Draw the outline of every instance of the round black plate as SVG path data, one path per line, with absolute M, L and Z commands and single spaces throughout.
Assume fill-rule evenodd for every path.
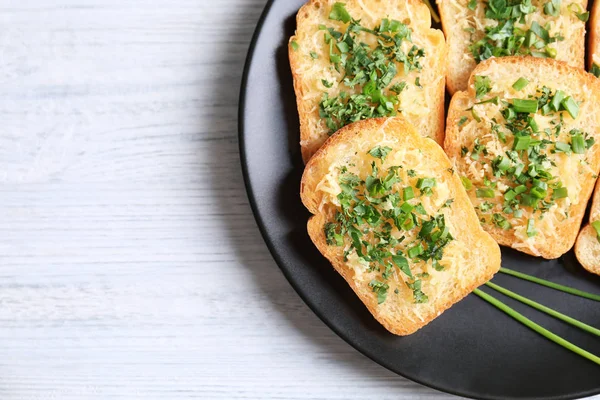
M 299 185 L 303 167 L 299 150 L 299 125 L 287 53 L 287 41 L 295 29 L 295 14 L 305 0 L 277 0 L 267 5 L 254 36 L 246 64 L 240 99 L 240 146 L 243 171 L 252 208 L 264 238 L 277 263 L 294 288 L 313 311 L 335 332 L 358 350 L 378 363 L 407 378 L 442 391 L 469 397 L 487 399 L 568 399 L 600 394 L 600 367 L 548 341 L 475 296 L 470 295 L 417 333 L 407 337 L 395 337 L 377 323 L 345 282 L 314 247 L 305 230 L 309 216 L 299 199 Z M 547 261 L 503 248 L 503 266 L 600 294 L 600 278 L 584 272 L 571 252 L 557 260 Z M 569 295 L 500 274 L 493 281 L 594 326 L 600 326 L 600 304 Z M 600 339 L 585 333 L 498 294 L 492 293 L 530 318 L 592 353 L 600 354 Z

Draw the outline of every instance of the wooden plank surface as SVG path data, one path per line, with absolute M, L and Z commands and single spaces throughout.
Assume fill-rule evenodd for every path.
M 405 380 L 369 361 L 332 333 L 299 299 L 273 262 L 259 234 L 248 205 L 239 166 L 236 114 L 242 67 L 252 31 L 266 0 L 56 0 L 0 0 L 0 122 L 0 365 L 0 399 L 56 399 L 441 399 L 450 397 Z

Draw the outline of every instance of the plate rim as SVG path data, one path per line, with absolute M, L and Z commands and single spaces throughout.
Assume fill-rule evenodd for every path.
M 352 342 L 342 329 L 335 327 L 324 315 L 314 303 L 309 296 L 292 278 L 268 233 L 262 216 L 258 209 L 255 194 L 252 186 L 247 158 L 246 145 L 245 115 L 248 77 L 258 39 L 262 31 L 264 23 L 276 0 L 268 0 L 262 11 L 254 29 L 244 62 L 238 100 L 238 148 L 244 185 L 254 219 L 259 229 L 260 234 L 276 264 L 290 285 L 301 299 L 316 316 L 331 330 L 345 342 L 365 357 L 395 374 L 425 387 L 449 394 L 472 399 L 493 400 L 511 400 L 511 398 L 477 394 L 470 391 L 439 386 L 433 382 L 427 382 L 399 371 L 390 364 L 382 360 L 376 359 L 366 347 Z M 557 396 L 543 397 L 544 400 L 572 400 L 599 395 L 600 387 L 596 390 Z M 541 397 L 512 397 L 516 400 L 537 400 Z

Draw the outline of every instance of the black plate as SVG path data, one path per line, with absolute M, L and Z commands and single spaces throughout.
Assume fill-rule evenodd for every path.
M 377 323 L 344 281 L 314 247 L 306 232 L 306 223 L 309 216 L 299 199 L 299 185 L 303 167 L 299 150 L 299 125 L 287 53 L 287 42 L 295 28 L 295 13 L 305 0 L 280 0 L 269 2 L 261 18 L 252 42 L 245 69 L 241 93 L 239 122 L 242 165 L 251 205 L 263 236 L 277 263 L 294 288 L 313 311 L 335 332 L 358 350 L 378 363 L 407 378 L 442 391 L 469 397 L 487 399 L 566 399 L 582 397 L 600 393 L 600 367 L 552 343 L 520 324 L 474 295 L 470 295 L 417 333 L 407 337 L 395 337 Z M 584 272 L 571 252 L 557 260 L 547 261 L 507 249 L 502 249 L 503 266 L 600 294 L 600 278 Z M 600 327 L 600 308 L 598 303 L 565 294 L 506 276 L 496 276 L 495 282 L 592 325 Z M 535 321 L 593 353 L 600 354 L 600 339 L 587 334 L 498 294 L 493 294 Z

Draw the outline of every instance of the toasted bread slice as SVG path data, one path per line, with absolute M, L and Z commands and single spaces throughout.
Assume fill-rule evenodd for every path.
M 600 166 L 600 81 L 585 71 L 554 60 L 525 57 L 503 57 L 485 61 L 477 66 L 470 77 L 468 91 L 456 93 L 452 99 L 448 114 L 445 150 L 464 179 L 470 197 L 486 230 L 502 245 L 509 246 L 529 254 L 551 259 L 561 256 L 573 246 Z
M 368 119 L 347 125 L 326 141 L 306 166 L 301 183 L 301 195 L 303 203 L 313 215 L 308 222 L 308 233 L 316 246 L 348 283 L 378 321 L 391 332 L 398 335 L 408 335 L 418 330 L 493 276 L 500 268 L 500 251 L 496 243 L 481 227 L 460 180 L 440 146 L 430 139 L 422 137 L 403 117 Z
M 585 225 L 579 233 L 575 246 L 575 253 L 578 260 L 583 267 L 590 272 L 595 274 L 600 275 L 600 242 L 599 235 L 591 224 L 596 221 L 600 221 L 600 181 L 597 182 L 593 196 L 589 219 L 590 223 Z
M 289 55 L 300 121 L 301 148 L 305 163 L 332 133 L 348 123 L 367 118 L 391 116 L 401 112 L 422 134 L 442 143 L 444 131 L 444 96 L 446 56 L 446 47 L 442 31 L 431 28 L 431 17 L 428 7 L 418 0 L 347 0 L 344 5 L 333 0 L 311 0 L 300 9 L 297 15 L 297 31 L 289 40 Z M 369 82 L 377 52 L 378 40 L 382 42 L 388 53 L 377 61 L 376 75 L 377 89 L 374 94 Z M 356 57 L 358 53 L 351 43 L 364 43 L 367 57 Z M 356 27 L 355 21 L 359 21 L 360 26 L 375 31 L 354 30 L 349 27 Z M 340 49 L 337 44 L 342 41 L 346 44 Z M 395 49 L 394 38 L 400 38 Z M 387 75 L 393 68 L 396 72 Z M 337 57 L 342 59 L 335 65 Z
M 486 29 L 504 25 L 507 19 L 502 17 L 498 19 L 486 17 L 486 12 L 494 2 L 475 0 L 438 0 L 443 30 L 445 34 L 449 51 L 447 85 L 450 94 L 467 89 L 469 77 L 479 60 L 474 57 L 472 45 L 484 39 L 499 51 L 499 48 L 504 48 L 505 52 L 492 55 L 526 55 L 532 52 L 542 57 L 550 55 L 555 51 L 555 58 L 576 67 L 584 68 L 585 46 L 585 23 L 576 14 L 585 12 L 588 0 L 563 0 L 555 3 L 551 0 L 533 0 L 529 3 L 536 8 L 528 10 L 522 21 L 518 18 L 516 23 L 513 23 L 514 29 L 508 29 L 506 35 L 498 34 L 499 42 L 493 34 L 486 40 Z M 524 44 L 517 51 L 504 44 L 517 38 L 519 34 L 518 30 L 522 31 L 524 42 L 545 44 L 539 49 L 534 45 L 528 46 Z M 550 38 L 564 37 L 551 43 L 536 35 L 529 39 L 525 38 L 534 23 L 545 30 L 533 29 L 543 35 L 546 29 Z M 479 48 L 474 54 L 483 53 L 483 48 Z M 488 58 L 492 56 L 491 52 L 481 57 Z
M 590 13 L 590 24 L 589 22 L 590 31 L 588 37 L 588 68 L 592 70 L 594 63 L 597 67 L 595 75 L 598 75 L 600 71 L 600 2 L 594 0 Z

